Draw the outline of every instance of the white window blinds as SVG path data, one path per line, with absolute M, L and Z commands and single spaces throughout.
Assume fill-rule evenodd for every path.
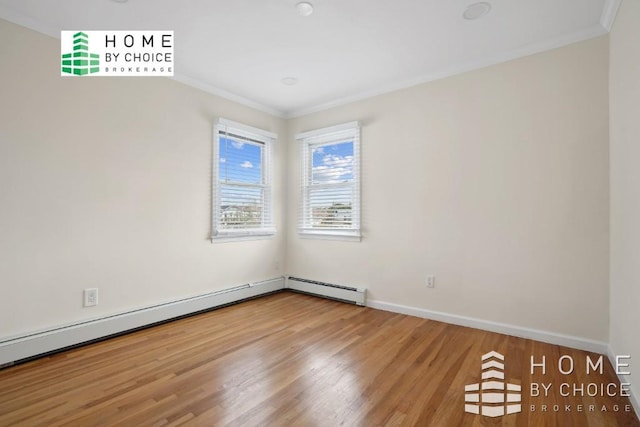
M 213 192 L 213 238 L 224 238 L 245 237 L 274 234 L 272 206 L 272 180 L 271 147 L 276 135 L 224 119 L 219 119 L 214 127 Z
M 360 238 L 360 130 L 357 121 L 345 124 L 303 133 L 296 136 L 302 143 L 302 179 L 299 233 L 309 235 Z

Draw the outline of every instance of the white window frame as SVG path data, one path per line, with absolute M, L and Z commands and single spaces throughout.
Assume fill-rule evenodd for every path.
M 337 240 L 361 240 L 360 171 L 360 127 L 359 122 L 356 121 L 301 133 L 296 136 L 296 140 L 300 141 L 302 174 L 301 179 L 299 224 L 298 228 L 299 236 L 304 237 Z M 352 216 L 350 228 L 336 228 L 314 227 L 311 223 L 312 216 L 309 198 L 310 189 L 322 187 L 351 187 Z M 312 150 L 316 147 L 336 144 L 353 140 L 353 181 L 349 183 L 331 184 L 312 184 L 313 160 Z
M 212 185 L 212 231 L 211 240 L 219 242 L 243 240 L 253 240 L 273 237 L 276 232 L 273 216 L 273 183 L 272 146 L 277 138 L 276 134 L 229 120 L 220 118 L 215 121 L 213 134 Z M 262 153 L 262 184 L 247 184 L 248 186 L 262 188 L 264 197 L 261 226 L 257 228 L 231 229 L 222 227 L 221 218 L 222 214 L 221 205 L 223 183 L 219 179 L 220 155 L 219 149 L 221 132 L 231 134 L 263 144 Z

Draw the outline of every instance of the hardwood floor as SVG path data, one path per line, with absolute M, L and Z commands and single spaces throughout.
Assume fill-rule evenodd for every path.
M 0 371 L 0 426 L 159 426 L 164 425 L 227 426 L 482 426 L 640 426 L 627 398 L 617 397 L 562 397 L 560 385 L 587 384 L 620 384 L 605 356 L 603 374 L 586 372 L 586 355 L 596 362 L 595 354 L 513 337 L 291 293 L 280 293 L 65 352 Z M 505 381 L 522 385 L 522 412 L 493 418 L 464 412 L 466 384 L 481 382 L 481 356 L 493 350 L 505 355 Z M 560 375 L 556 364 L 561 355 L 569 355 L 575 363 L 573 375 Z M 550 396 L 530 397 L 530 383 L 552 383 Z M 531 355 L 538 364 L 546 356 L 546 375 L 541 368 L 530 374 Z

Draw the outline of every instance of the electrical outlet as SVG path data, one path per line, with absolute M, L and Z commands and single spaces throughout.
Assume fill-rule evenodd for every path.
M 96 288 L 86 288 L 88 289 L 84 289 L 84 305 L 85 307 L 96 306 L 98 303 L 98 289 Z
M 431 275 L 426 277 L 426 284 L 428 288 L 435 288 L 435 276 Z

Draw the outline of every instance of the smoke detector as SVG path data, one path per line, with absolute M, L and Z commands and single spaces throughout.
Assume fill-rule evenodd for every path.
M 479 2 L 470 5 L 466 8 L 462 15 L 464 19 L 469 20 L 476 20 L 482 17 L 488 13 L 491 9 L 491 4 L 486 2 Z
M 308 16 L 312 14 L 314 9 L 312 4 L 308 2 L 302 1 L 304 2 L 298 2 L 296 5 L 296 9 L 300 15 L 304 17 Z

